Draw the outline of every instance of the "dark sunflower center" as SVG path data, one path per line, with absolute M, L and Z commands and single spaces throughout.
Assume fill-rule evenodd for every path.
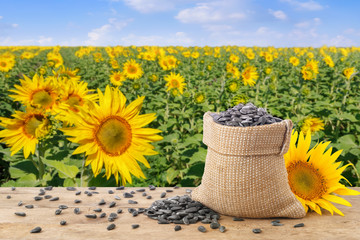
M 131 74 L 135 74 L 137 72 L 137 68 L 134 66 L 129 66 L 128 68 L 128 72 Z
M 321 198 L 327 191 L 327 187 L 326 182 L 324 176 L 321 175 L 318 170 L 313 167 L 310 163 L 299 161 L 293 163 L 287 168 L 289 184 L 292 190 L 295 194 L 303 199 L 308 200 L 313 200 Z
M 32 95 L 32 98 L 33 104 L 37 105 L 41 105 L 39 106 L 46 108 L 52 105 L 53 101 L 53 99 L 49 92 L 45 90 L 41 90 L 36 92 Z
M 132 140 L 132 134 L 131 127 L 128 122 L 124 119 L 120 117 L 114 116 L 110 116 L 102 122 L 95 133 L 97 142 L 105 153 L 112 156 L 116 156 L 120 155 L 126 151 L 130 145 Z
M 178 88 L 179 87 L 179 83 L 176 79 L 172 79 L 171 82 L 172 87 L 174 88 Z
M 27 135 L 32 137 L 36 137 L 37 134 L 36 133 L 38 127 L 42 124 L 43 124 L 44 116 L 40 115 L 31 115 L 30 117 L 25 120 L 24 127 L 24 131 Z
M 0 63 L 1 67 L 6 67 L 7 66 L 6 62 L 2 62 Z

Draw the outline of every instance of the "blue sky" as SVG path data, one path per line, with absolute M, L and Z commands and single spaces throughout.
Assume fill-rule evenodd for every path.
M 69 46 L 90 45 L 98 46 L 131 45 L 150 45 L 213 46 L 228 45 L 251 46 L 269 46 L 282 47 L 305 46 L 319 47 L 325 44 L 329 46 L 360 46 L 360 1 L 356 0 L 339 1 L 305 0 L 207 0 L 201 1 L 185 0 L 39 0 L 0 0 L 0 45 L 4 46 L 15 45 Z

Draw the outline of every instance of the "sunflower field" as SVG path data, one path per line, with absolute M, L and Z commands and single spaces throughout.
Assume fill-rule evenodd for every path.
M 154 185 L 159 186 L 196 186 L 201 182 L 206 156 L 206 147 L 202 142 L 203 114 L 208 111 L 220 112 L 240 103 L 250 102 L 265 109 L 274 116 L 292 120 L 297 131 L 312 134 L 311 146 L 321 142 L 331 142 L 332 151 L 343 150 L 337 160 L 339 167 L 346 166 L 341 182 L 347 186 L 360 186 L 360 78 L 358 72 L 360 68 L 360 47 L 344 48 L 329 47 L 313 48 L 240 47 L 236 46 L 210 47 L 158 47 L 154 46 L 134 47 L 15 47 L 0 47 L 0 186 L 113 186 L 123 184 L 130 186 Z

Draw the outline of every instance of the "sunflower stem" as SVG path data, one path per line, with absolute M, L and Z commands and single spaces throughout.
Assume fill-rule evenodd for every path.
M 43 178 L 45 171 L 45 166 L 42 160 L 42 159 L 44 156 L 44 150 L 42 146 L 42 144 L 43 143 L 39 142 L 38 147 L 38 164 L 39 176 L 39 180 L 43 180 Z
M 83 177 L 85 169 L 85 163 L 86 159 L 85 154 L 83 154 L 82 169 L 81 170 L 80 183 L 80 187 L 83 187 Z

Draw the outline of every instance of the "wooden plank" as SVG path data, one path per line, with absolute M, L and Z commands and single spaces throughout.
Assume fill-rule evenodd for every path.
M 230 216 L 221 216 L 220 224 L 226 226 L 227 232 L 221 233 L 217 230 L 210 229 L 209 225 L 200 223 L 188 225 L 182 225 L 182 231 L 174 232 L 174 224 L 160 225 L 155 221 L 141 214 L 135 217 L 128 213 L 128 208 L 149 207 L 153 201 L 160 199 L 160 194 L 167 189 L 174 190 L 165 197 L 186 195 L 186 188 L 172 189 L 174 188 L 161 188 L 151 191 L 146 187 L 146 193 L 152 196 L 152 199 L 147 199 L 137 192 L 132 200 L 139 201 L 136 205 L 128 204 L 128 199 L 123 197 L 124 192 L 135 191 L 140 188 L 127 188 L 123 190 L 115 190 L 115 188 L 98 188 L 94 191 L 100 192 L 90 197 L 82 193 L 88 188 L 76 188 L 82 191 L 81 195 L 75 197 L 75 192 L 68 191 L 64 188 L 54 188 L 45 194 L 60 197 L 59 201 L 52 202 L 48 200 L 35 201 L 34 197 L 39 193 L 39 188 L 18 188 L 14 191 L 9 188 L 0 188 L 0 239 L 144 239 L 148 240 L 155 239 L 266 239 L 339 239 L 354 240 L 360 238 L 360 196 L 345 196 L 344 198 L 351 202 L 353 207 L 337 205 L 340 210 L 344 213 L 345 217 L 330 214 L 325 211 L 322 217 L 312 212 L 302 219 L 280 219 L 284 226 L 275 227 L 270 224 L 271 219 L 246 219 L 242 222 L 234 222 Z M 108 215 L 112 212 L 116 212 L 120 207 L 123 211 L 115 221 L 116 228 L 110 232 L 106 229 L 109 224 L 107 218 L 88 219 L 83 215 L 93 213 L 93 209 L 98 208 L 98 203 L 102 198 L 108 203 L 100 208 Z M 55 215 L 55 211 L 61 203 L 69 207 L 59 215 Z M 42 233 L 30 234 L 30 230 L 39 225 L 42 229 Z M 205 226 L 209 230 L 205 233 L 201 233 L 196 228 L 201 225 Z M 262 234 L 252 234 L 252 228 L 262 228 Z M 72 212 L 75 207 L 80 207 L 81 215 L 76 215 Z M 293 228 L 293 224 L 302 223 L 306 225 L 302 228 Z M 16 216 L 14 212 L 24 212 L 28 215 L 24 217 Z M 118 204 L 113 208 L 107 207 L 112 200 Z M 26 204 L 34 204 L 34 209 L 25 209 Z M 139 229 L 132 229 L 131 224 L 140 224 Z M 59 224 L 61 220 L 67 220 L 67 225 L 63 226 Z M 80 204 L 74 204 L 75 199 L 83 200 Z M 108 194 L 109 189 L 114 190 L 115 194 Z M 114 200 L 115 195 L 119 196 L 122 200 Z M 21 199 L 23 206 L 17 206 Z M 11 195 L 11 199 L 7 199 L 7 195 Z M 360 188 L 352 188 L 359 191 Z

